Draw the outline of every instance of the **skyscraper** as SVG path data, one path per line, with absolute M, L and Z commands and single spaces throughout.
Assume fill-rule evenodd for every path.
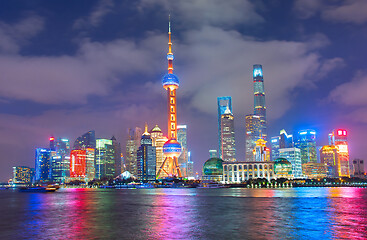
M 128 138 L 126 142 L 126 149 L 125 160 L 126 170 L 132 174 L 133 176 L 137 177 L 137 152 L 138 146 L 136 145 L 135 136 L 135 131 L 131 129 L 128 129 Z M 139 145 L 140 147 L 140 142 Z
M 283 148 L 279 149 L 279 157 L 287 159 L 292 165 L 292 173 L 296 179 L 302 177 L 302 171 L 301 154 L 301 150 L 297 148 Z
M 112 140 L 108 139 L 97 139 L 96 142 L 96 151 L 95 162 L 96 178 L 98 179 L 105 178 L 103 177 L 111 178 L 115 176 L 115 154 L 113 145 Z
M 262 65 L 261 65 L 255 64 L 257 65 L 253 65 L 253 72 L 254 94 L 254 114 L 260 117 L 261 132 L 262 138 L 266 140 L 267 132 L 266 111 L 265 100 L 265 96 L 264 83 Z
M 253 161 L 253 150 L 256 146 L 256 141 L 260 139 L 261 137 L 261 125 L 260 116 L 252 114 L 245 116 L 246 137 L 245 147 L 246 153 L 246 161 Z
M 117 141 L 115 137 L 114 136 L 110 139 L 112 140 L 112 144 L 114 149 L 114 155 L 115 167 L 114 165 L 115 171 L 115 176 L 117 176 L 121 174 L 121 144 Z
M 157 174 L 157 177 L 160 177 L 160 172 L 164 171 L 166 165 L 168 165 L 168 171 L 166 172 L 168 176 L 182 177 L 178 162 L 178 158 L 181 153 L 181 146 L 177 139 L 177 119 L 176 96 L 176 91 L 179 87 L 179 80 L 177 76 L 173 72 L 173 64 L 174 56 L 172 52 L 171 31 L 170 20 L 169 22 L 169 29 L 168 33 L 169 39 L 168 46 L 169 44 L 169 50 L 167 54 L 168 66 L 168 73 L 163 77 L 162 82 L 163 88 L 167 91 L 168 101 L 168 111 L 167 115 L 168 119 L 168 136 L 169 140 L 165 143 L 163 147 L 163 151 L 165 158 L 164 162 L 161 165 Z
M 347 131 L 344 129 L 343 129 L 332 130 L 334 131 L 330 134 L 329 134 L 331 141 L 332 145 L 336 146 L 338 150 L 338 162 L 337 166 L 338 166 L 337 172 L 339 177 L 350 177 L 349 160 L 349 154 L 347 136 Z
M 220 155 L 222 156 L 222 160 L 225 161 L 234 161 L 236 160 L 235 153 L 235 142 L 234 121 L 234 117 L 232 113 L 229 109 L 229 106 L 221 116 L 221 132 L 220 136 L 221 140 Z
M 188 154 L 187 169 L 187 174 L 189 179 L 193 179 L 195 177 L 194 174 L 193 165 L 193 161 L 191 159 L 191 153 L 189 150 Z
M 271 138 L 271 160 L 274 161 L 275 161 L 275 159 L 279 158 L 280 141 L 280 137 L 278 136 L 276 136 Z
M 79 137 L 78 137 L 74 143 L 73 149 L 83 150 L 83 149 L 87 148 L 91 148 L 95 149 L 96 148 L 96 144 L 95 131 L 93 130 L 91 130 Z
M 91 148 L 86 148 L 82 150 L 72 150 L 70 154 L 70 180 L 78 180 L 86 182 L 88 182 L 94 179 L 95 177 L 95 167 L 94 163 L 95 149 Z
M 164 143 L 168 141 L 168 139 L 164 136 L 163 135 L 162 131 L 157 124 L 150 132 L 152 141 L 152 145 L 156 148 L 156 173 L 158 173 L 159 169 L 162 165 L 165 159 L 163 152 L 163 149 Z M 164 171 L 161 171 L 160 176 L 160 178 L 164 178 L 169 176 L 165 173 L 168 171 L 168 165 L 165 165 L 164 167 Z
M 70 176 L 70 144 L 68 139 L 51 137 L 50 139 L 50 143 L 51 165 L 51 177 L 54 182 L 63 183 L 67 180 L 65 179 Z
M 287 134 L 287 133 L 283 128 L 280 132 L 280 137 L 279 148 L 290 148 L 294 147 L 293 139 L 293 135 L 291 134 Z
M 327 176 L 330 177 L 338 177 L 338 170 L 337 172 L 338 166 L 337 167 L 338 161 L 338 148 L 333 145 L 324 145 L 320 150 L 320 162 L 326 165 L 327 167 Z
M 221 131 L 222 133 L 221 126 L 221 117 L 225 112 L 228 108 L 231 113 L 232 111 L 232 98 L 229 96 L 225 96 L 223 97 L 219 97 L 217 98 L 218 114 L 218 146 L 220 158 L 222 158 L 221 152 L 222 144 Z
M 141 181 L 155 181 L 156 177 L 156 149 L 152 144 L 152 140 L 146 124 L 145 129 L 145 131 L 142 136 L 141 139 L 141 144 L 137 152 L 137 161 L 138 179 Z
M 182 152 L 178 159 L 178 163 L 183 177 L 187 178 L 188 174 L 187 173 L 188 152 L 187 141 L 187 125 L 178 125 L 177 128 L 177 139 L 179 143 L 180 143 L 182 148 Z
M 297 141 L 296 147 L 300 149 L 301 151 L 301 158 L 302 164 L 310 163 L 317 163 L 316 142 L 316 132 L 317 131 L 308 129 L 306 130 L 302 130 L 298 132 Z
M 44 182 L 51 181 L 51 175 L 50 150 L 45 148 L 37 148 L 35 152 L 35 181 L 38 182 Z

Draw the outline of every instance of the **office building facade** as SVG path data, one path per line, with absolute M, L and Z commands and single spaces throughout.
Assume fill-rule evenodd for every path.
M 296 178 L 300 178 L 303 176 L 302 167 L 301 154 L 301 150 L 297 148 L 283 148 L 279 149 L 279 156 L 280 158 L 284 158 L 292 164 L 292 175 Z
M 220 149 L 220 155 L 223 161 L 227 162 L 228 161 L 232 161 L 232 162 L 236 160 L 235 151 L 235 140 L 234 121 L 234 117 L 232 113 L 229 109 L 229 106 L 221 116 L 221 132 L 220 136 L 221 140 L 220 139 L 221 144 Z
M 262 138 L 266 140 L 267 136 L 267 126 L 266 115 L 265 94 L 264 81 L 263 76 L 263 72 L 262 65 L 256 64 L 257 65 L 253 65 L 253 73 L 254 95 L 254 115 L 256 115 L 260 117 L 260 129 L 262 137 Z
M 221 121 L 222 123 L 222 116 L 228 108 L 231 113 L 232 113 L 232 98 L 229 96 L 225 96 L 223 97 L 218 97 L 217 99 L 218 117 L 218 146 L 220 158 L 222 158 L 221 152 L 222 142 L 221 134 L 222 130 L 221 127 L 222 129 Z
M 256 146 L 256 141 L 262 138 L 261 131 L 261 125 L 260 116 L 252 114 L 245 116 L 245 128 L 246 133 L 245 146 L 245 157 L 246 161 L 253 161 L 253 151 Z

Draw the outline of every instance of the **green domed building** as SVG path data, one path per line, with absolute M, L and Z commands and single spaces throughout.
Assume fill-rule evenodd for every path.
M 223 177 L 223 160 L 219 158 L 210 158 L 204 163 L 203 168 L 203 180 L 222 181 Z
M 277 158 L 274 162 L 274 172 L 277 178 L 286 178 L 291 179 L 295 177 L 292 174 L 292 165 L 287 159 L 283 158 Z

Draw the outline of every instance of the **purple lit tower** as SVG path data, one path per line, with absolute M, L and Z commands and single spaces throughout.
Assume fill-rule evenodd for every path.
M 176 96 L 176 90 L 179 86 L 179 80 L 177 76 L 173 72 L 173 64 L 174 56 L 172 52 L 171 32 L 170 21 L 169 22 L 169 29 L 168 33 L 169 39 L 168 46 L 169 44 L 169 50 L 167 54 L 168 64 L 168 73 L 163 77 L 162 82 L 163 88 L 167 91 L 168 109 L 168 140 L 163 147 L 163 151 L 165 159 L 159 169 L 157 175 L 158 179 L 162 170 L 169 176 L 172 177 L 182 177 L 181 171 L 179 167 L 178 160 L 182 150 L 180 144 L 177 140 L 177 119 Z

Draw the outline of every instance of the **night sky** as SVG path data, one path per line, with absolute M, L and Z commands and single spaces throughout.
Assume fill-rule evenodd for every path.
M 111 138 L 114 134 L 124 148 L 128 128 L 143 127 L 146 121 L 151 129 L 157 123 L 166 134 L 167 129 L 166 108 L 166 93 L 161 84 L 161 78 L 167 71 L 168 14 L 171 14 L 175 74 L 180 78 L 180 87 L 177 92 L 178 100 L 178 123 L 188 125 L 188 144 L 194 163 L 194 170 L 200 172 L 203 164 L 209 157 L 208 150 L 218 148 L 217 106 L 216 98 L 220 96 L 232 96 L 235 121 L 236 150 L 237 160 L 244 160 L 245 144 L 244 115 L 253 113 L 252 64 L 262 64 L 264 73 L 269 137 L 277 135 L 283 127 L 289 133 L 302 129 L 311 128 L 317 130 L 317 145 L 327 145 L 327 134 L 335 128 L 347 128 L 351 159 L 360 158 L 367 160 L 366 144 L 367 126 L 367 0 L 300 0 L 296 1 L 278 0 L 263 1 L 229 0 L 194 0 L 176 1 L 164 0 L 110 1 L 80 0 L 54 1 L 0 0 L 0 181 L 5 181 L 12 177 L 12 166 L 23 165 L 34 167 L 34 147 L 48 147 L 48 139 L 51 135 L 70 139 L 72 145 L 77 136 L 94 129 L 98 138 Z

